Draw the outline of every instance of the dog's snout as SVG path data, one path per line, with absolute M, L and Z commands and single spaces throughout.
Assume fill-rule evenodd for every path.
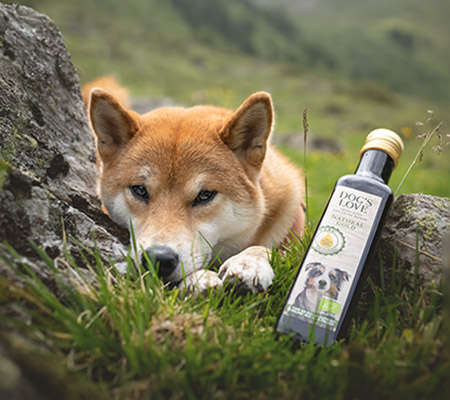
M 177 266 L 179 261 L 179 255 L 169 247 L 165 246 L 154 246 L 145 250 L 148 259 L 153 265 L 157 269 L 159 277 L 166 277 L 170 276 Z M 142 260 L 142 265 L 148 267 L 147 259 L 143 255 Z
M 319 283 L 319 288 L 322 289 L 327 285 L 327 282 L 324 280 L 319 280 L 318 285 Z

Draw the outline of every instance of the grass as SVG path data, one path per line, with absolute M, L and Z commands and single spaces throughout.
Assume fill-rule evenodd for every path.
M 396 196 L 406 193 L 421 193 L 444 197 L 449 197 L 448 172 L 450 168 L 450 160 L 448 156 L 449 144 L 449 136 L 443 128 L 446 124 L 435 117 L 432 111 L 428 111 L 425 123 L 418 122 L 414 130 L 395 129 L 401 136 L 405 147 L 397 168 L 392 175 L 389 186 L 394 189 Z M 359 159 L 359 151 L 366 136 L 359 133 L 348 133 L 340 138 L 345 144 L 343 150 L 337 153 L 314 151 L 307 152 L 306 156 L 300 150 L 287 147 L 281 147 L 282 151 L 291 159 L 301 165 L 307 165 L 309 198 L 315 200 L 308 203 L 311 218 L 310 222 L 314 225 L 322 213 L 330 192 L 337 179 L 343 175 L 354 173 Z M 405 136 L 404 131 L 409 133 Z
M 214 399 L 281 398 L 285 399 L 402 398 L 441 398 L 450 367 L 449 350 L 443 347 L 442 324 L 442 295 L 440 287 L 409 287 L 404 275 L 384 266 L 368 280 L 362 301 L 354 317 L 347 343 L 339 342 L 327 348 L 299 343 L 287 336 L 278 336 L 274 330 L 275 325 L 309 238 L 293 242 L 284 252 L 274 252 L 272 263 L 277 277 L 268 292 L 255 296 L 237 296 L 229 286 L 205 297 L 183 296 L 178 289 L 168 289 L 154 276 L 154 272 L 137 270 L 129 257 L 127 275 L 121 276 L 113 266 L 103 264 L 97 250 L 81 249 L 89 274 L 77 266 L 69 254 L 55 262 L 36 246 L 64 294 L 58 296 L 53 289 L 45 285 L 18 256 L 14 263 L 4 259 L 26 282 L 26 290 L 14 285 L 2 285 L 2 297 L 18 303 L 29 319 L 27 323 L 17 318 L 3 319 L 2 326 L 21 332 L 43 344 L 77 379 L 87 379 L 94 383 L 99 393 L 109 399 Z
M 55 292 L 55 283 L 43 283 L 17 254 L 13 262 L 1 257 L 26 283 L 20 287 L 0 276 L 0 300 L 16 310 L 11 316 L 3 315 L 0 321 L 1 330 L 13 334 L 0 336 L 0 341 L 15 349 L 20 364 L 33 376 L 46 383 L 48 398 L 163 399 L 245 399 L 249 398 L 314 399 L 359 399 L 442 399 L 449 391 L 450 355 L 442 313 L 442 286 L 420 286 L 417 277 L 409 277 L 395 265 L 382 265 L 370 275 L 350 328 L 347 341 L 334 344 L 328 348 L 299 343 L 287 336 L 280 336 L 273 330 L 310 238 L 308 232 L 303 239 L 291 243 L 284 252 L 273 252 L 272 264 L 277 277 L 268 292 L 255 296 L 239 296 L 229 287 L 203 297 L 184 296 L 178 290 L 164 287 L 152 272 L 136 270 L 130 258 L 127 275 L 121 276 L 112 265 L 103 263 L 96 249 L 80 248 L 85 265 L 77 265 L 69 253 L 62 259 L 52 260 L 39 248 L 35 247 L 53 274 L 53 280 L 60 289 Z M 349 161 L 349 153 L 356 154 L 362 137 L 356 134 L 347 136 L 349 149 L 340 154 L 309 152 L 285 148 L 285 153 L 308 166 L 310 230 L 323 207 L 317 199 L 325 201 L 337 177 L 354 170 L 357 160 Z M 420 182 L 430 179 L 430 170 L 435 169 L 436 180 L 447 175 L 439 168 L 449 160 L 428 157 L 433 148 L 417 143 L 418 150 L 407 149 L 406 156 L 416 165 L 420 151 L 426 153 L 421 165 L 413 168 L 402 189 L 413 179 Z M 46 349 L 46 356 L 22 350 L 14 336 L 25 335 Z M 402 172 L 408 170 L 406 162 L 394 176 L 392 187 L 401 181 Z M 433 119 L 424 140 L 432 140 L 431 132 L 441 124 Z M 323 174 L 323 163 L 331 173 Z M 309 131 L 312 124 L 308 116 Z

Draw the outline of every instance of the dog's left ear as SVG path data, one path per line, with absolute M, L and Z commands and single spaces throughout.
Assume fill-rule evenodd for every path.
M 220 132 L 220 136 L 222 140 L 238 157 L 244 164 L 259 169 L 261 166 L 265 156 L 267 147 L 267 142 L 272 129 L 273 121 L 273 108 L 271 98 L 269 94 L 265 92 L 257 92 L 246 99 L 238 109 L 233 113 Z

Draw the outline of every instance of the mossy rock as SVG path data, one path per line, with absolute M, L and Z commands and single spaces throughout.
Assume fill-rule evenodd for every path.
M 421 282 L 438 284 L 442 278 L 443 260 L 443 238 L 450 233 L 450 199 L 421 194 L 408 194 L 397 197 L 391 209 L 382 236 L 381 244 L 386 266 L 389 267 L 395 257 L 399 266 L 409 272 L 411 276 L 415 276 L 417 271 Z
M 60 257 L 67 251 L 76 255 L 76 245 L 68 239 L 71 235 L 88 248 L 94 248 L 91 232 L 96 231 L 97 245 L 104 260 L 120 260 L 122 244 L 128 244 L 128 233 L 120 229 L 102 213 L 96 194 L 96 173 L 94 147 L 81 96 L 78 77 L 65 46 L 61 33 L 49 18 L 27 7 L 14 4 L 8 5 L 0 4 L 0 235 L 0 255 L 7 253 L 2 243 L 6 241 L 32 265 L 42 279 L 47 279 L 49 275 L 46 266 L 31 245 L 31 240 L 48 252 L 51 258 Z M 0 264 L 0 274 L 13 279 L 12 275 Z

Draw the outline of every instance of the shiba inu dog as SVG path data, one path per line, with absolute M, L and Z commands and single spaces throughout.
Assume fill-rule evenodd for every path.
M 196 106 L 191 108 L 171 107 L 159 108 L 142 115 L 126 108 L 112 93 L 98 87 L 90 92 L 88 115 L 95 138 L 99 173 L 98 192 L 104 207 L 111 218 L 117 223 L 130 229 L 132 224 L 140 251 L 138 259 L 145 266 L 148 259 L 157 266 L 158 274 L 163 281 L 196 292 L 204 292 L 208 289 L 222 286 L 224 282 L 236 282 L 243 289 L 254 293 L 265 291 L 275 278 L 269 260 L 271 248 L 284 242 L 291 233 L 300 235 L 304 229 L 303 182 L 300 172 L 269 144 L 274 119 L 271 96 L 264 92 L 258 92 L 248 98 L 234 111 L 212 106 Z M 217 272 L 205 270 L 216 257 L 223 263 Z
M 350 276 L 348 273 L 337 268 L 326 266 L 318 262 L 308 263 L 305 269 L 307 272 L 306 280 L 303 289 L 296 298 L 294 304 L 296 306 L 311 311 L 317 311 L 320 301 L 323 296 L 333 299 L 337 299 L 342 286 L 342 283 L 349 280 Z

